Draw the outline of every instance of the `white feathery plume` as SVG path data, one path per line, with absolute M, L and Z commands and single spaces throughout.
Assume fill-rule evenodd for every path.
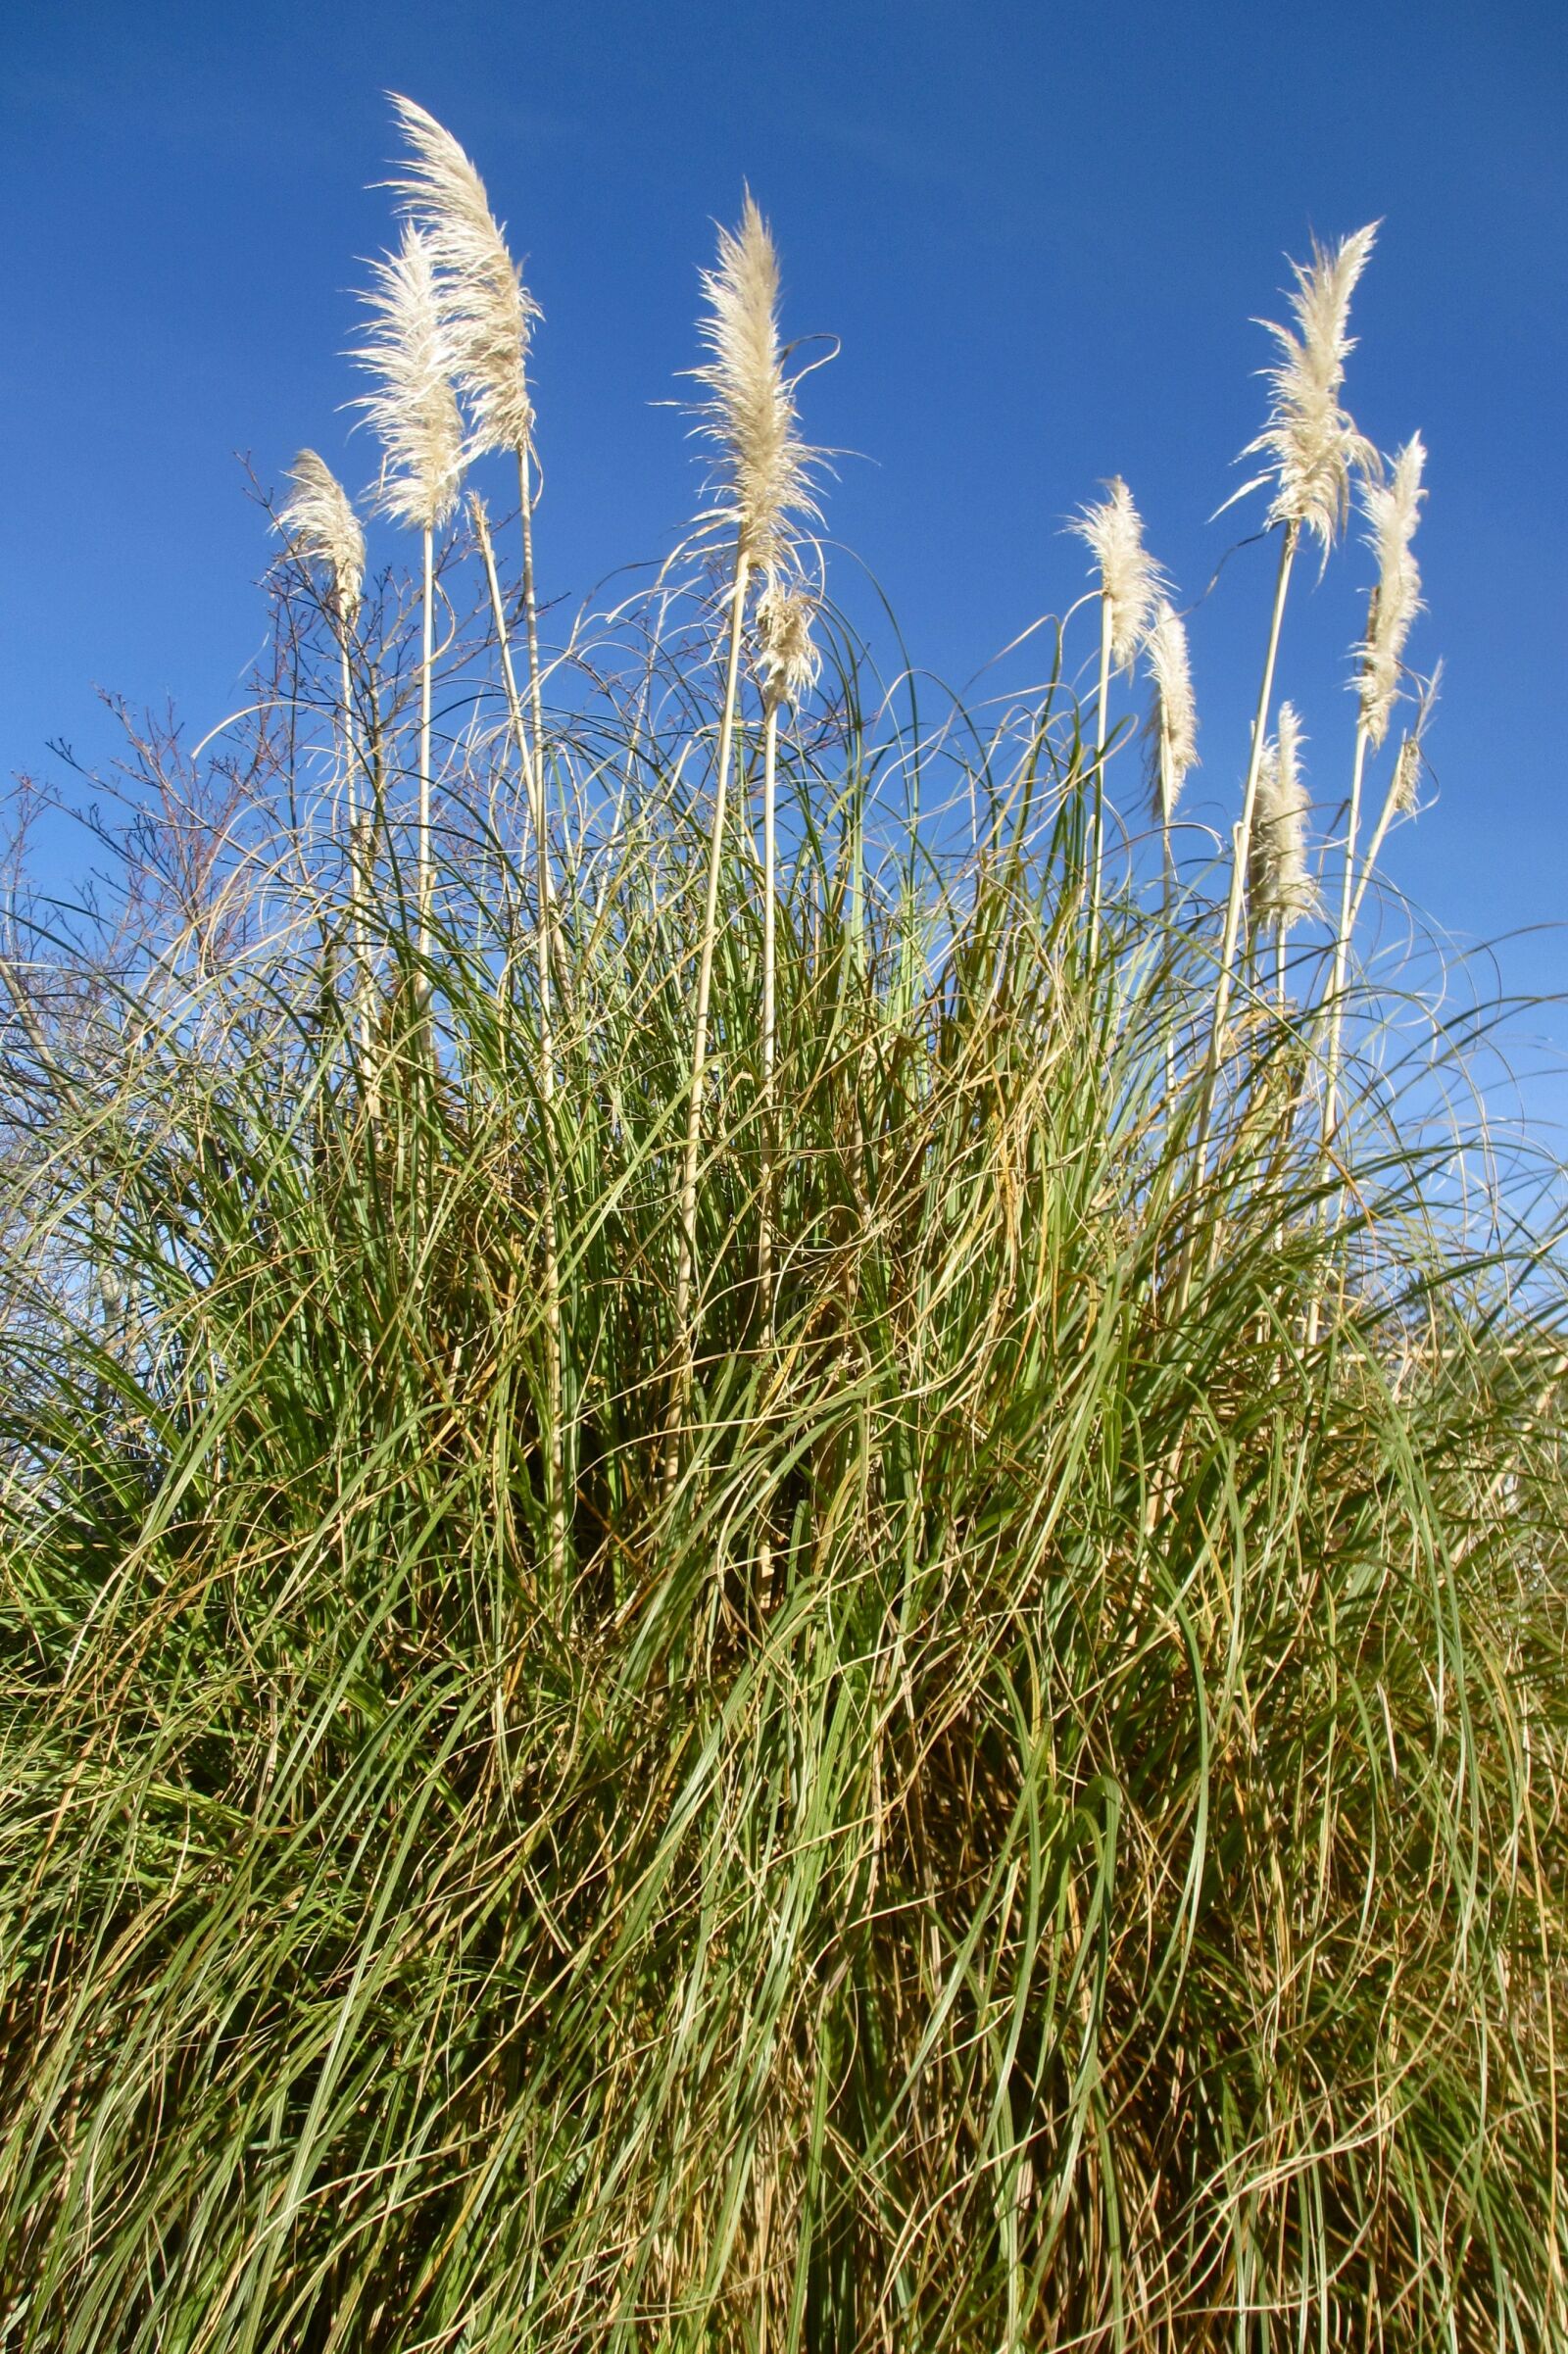
M 1389 480 L 1365 482 L 1361 498 L 1371 528 L 1367 542 L 1379 560 L 1379 578 L 1370 602 L 1366 639 L 1360 648 L 1361 665 L 1358 681 L 1362 723 L 1373 747 L 1384 744 L 1397 692 L 1403 652 L 1409 630 L 1422 608 L 1420 572 L 1411 548 L 1425 492 L 1421 484 L 1426 453 L 1417 434 L 1396 455 Z
M 815 684 L 822 661 L 810 633 L 815 604 L 801 583 L 774 574 L 769 577 L 756 610 L 764 699 L 769 709 L 785 703 L 797 708 Z
M 1129 668 L 1149 630 L 1165 584 L 1163 574 L 1144 546 L 1142 522 L 1126 483 L 1118 475 L 1106 483 L 1107 499 L 1083 509 L 1068 527 L 1089 545 L 1095 560 L 1110 625 L 1110 658 L 1117 670 Z
M 462 420 L 452 381 L 454 354 L 443 317 L 434 260 L 428 240 L 409 222 L 398 252 L 371 265 L 374 284 L 364 298 L 371 315 L 370 332 L 350 357 L 377 380 L 375 389 L 358 400 L 382 444 L 383 460 L 375 500 L 380 510 L 394 519 L 426 532 L 437 530 L 451 515 L 457 501 L 463 465 Z
M 274 518 L 296 561 L 325 573 L 332 606 L 345 621 L 351 623 L 361 604 L 366 556 L 363 531 L 348 494 L 316 451 L 301 449 L 289 470 L 291 493 Z
M 463 147 L 431 115 L 411 100 L 392 92 L 389 97 L 413 156 L 403 176 L 393 182 L 402 210 L 420 229 L 437 271 L 439 299 L 457 385 L 469 409 L 473 426 L 469 456 L 497 450 L 524 453 L 531 444 L 534 414 L 525 371 L 532 325 L 541 315 L 508 248 L 504 225 L 495 221 L 481 176 Z
M 1400 746 L 1391 782 L 1389 797 L 1392 809 L 1396 814 L 1414 815 L 1418 807 L 1418 791 L 1422 758 L 1419 736 L 1415 731 L 1406 734 Z
M 1316 895 L 1307 866 L 1305 823 L 1309 804 L 1300 771 L 1299 748 L 1303 739 L 1294 706 L 1288 700 L 1280 704 L 1275 737 L 1266 745 L 1259 777 L 1253 845 L 1252 913 L 1259 922 L 1274 921 L 1283 933 L 1316 908 Z
M 1313 240 L 1311 265 L 1291 264 L 1298 284 L 1290 298 L 1296 328 L 1260 319 L 1279 345 L 1280 357 L 1264 373 L 1273 395 L 1266 429 L 1243 453 L 1244 458 L 1260 454 L 1270 462 L 1265 472 L 1245 485 L 1227 504 L 1271 480 L 1275 491 L 1267 521 L 1308 529 L 1318 537 L 1326 555 L 1348 513 L 1351 466 L 1372 475 L 1378 471 L 1377 454 L 1341 404 L 1346 363 L 1355 341 L 1347 332 L 1350 298 L 1373 248 L 1379 223 L 1373 222 L 1345 239 L 1332 253 Z
M 1156 698 L 1148 728 L 1152 741 L 1152 766 L 1156 798 L 1155 813 L 1167 819 L 1174 810 L 1187 775 L 1200 762 L 1197 748 L 1198 721 L 1186 628 L 1167 598 L 1161 598 L 1146 638 L 1146 648 Z
M 778 332 L 779 269 L 775 248 L 758 206 L 748 190 L 738 232 L 720 227 L 717 266 L 702 273 L 703 290 L 710 310 L 699 328 L 710 361 L 693 373 L 709 390 L 701 430 L 720 448 L 722 505 L 712 518 L 736 533 L 738 561 L 749 569 L 776 570 L 789 561 L 787 515 L 814 516 L 809 475 L 813 455 L 800 437 L 794 386 L 785 373 Z

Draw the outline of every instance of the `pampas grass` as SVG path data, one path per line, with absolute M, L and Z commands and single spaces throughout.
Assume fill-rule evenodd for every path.
M 1173 871 L 1172 827 L 1175 812 L 1188 773 L 1198 764 L 1198 715 L 1186 627 L 1167 598 L 1161 597 L 1147 634 L 1147 654 L 1154 692 L 1148 731 L 1151 747 L 1151 767 L 1154 788 L 1154 812 L 1161 829 L 1162 873 L 1168 881 Z
M 278 511 L 275 523 L 296 560 L 320 571 L 328 607 L 350 630 L 362 603 L 366 553 L 363 529 L 347 492 L 316 451 L 304 448 L 290 468 L 290 496 Z
M 1422 609 L 1420 573 L 1411 547 L 1425 494 L 1421 481 L 1427 454 L 1417 434 L 1396 454 L 1387 480 L 1369 480 L 1362 485 L 1362 498 L 1371 529 L 1367 539 L 1378 560 L 1378 580 L 1370 601 L 1367 633 L 1362 646 L 1358 689 L 1361 724 L 1374 750 L 1384 745 L 1396 696 L 1408 631 Z
M 1090 960 L 1097 953 L 1102 888 L 1104 770 L 1107 744 L 1109 680 L 1113 669 L 1130 670 L 1157 610 L 1165 584 L 1161 572 L 1143 545 L 1143 524 L 1125 482 L 1118 476 L 1106 484 L 1107 498 L 1084 508 L 1070 527 L 1090 548 L 1099 579 L 1102 630 L 1097 707 L 1094 803 L 1090 856 Z
M 1322 1126 L 1325 1155 L 1330 1152 L 1339 1117 L 1339 1073 L 1343 1029 L 1343 1004 L 1350 946 L 1361 807 L 1367 753 L 1384 745 L 1398 692 L 1405 643 L 1421 608 L 1420 573 L 1411 546 L 1419 518 L 1426 453 L 1419 437 L 1414 435 L 1396 457 L 1388 480 L 1372 479 L 1362 485 L 1362 501 L 1371 526 L 1367 541 L 1378 559 L 1378 578 L 1370 596 L 1366 637 L 1359 648 L 1358 717 L 1347 825 L 1335 944 L 1328 990 L 1329 1029 Z M 1374 860 L 1386 828 L 1386 820 L 1372 852 Z M 1386 815 L 1393 815 L 1392 795 Z
M 783 578 L 795 565 L 792 527 L 815 514 L 809 487 L 811 456 L 800 434 L 794 389 L 784 371 L 778 329 L 779 270 L 775 248 L 759 209 L 748 190 L 738 232 L 720 228 L 717 265 L 702 276 L 708 310 L 699 329 L 709 357 L 697 373 L 708 394 L 698 428 L 717 448 L 717 503 L 703 519 L 733 536 L 733 573 L 727 597 L 727 658 L 719 728 L 704 925 L 698 960 L 687 1125 L 679 1197 L 680 1239 L 675 1291 L 676 1360 L 671 1392 L 666 1480 L 671 1486 L 678 1472 L 680 1424 L 691 1386 L 694 1339 L 691 1300 L 696 1255 L 696 1202 L 712 971 L 728 789 L 747 595 L 754 574 Z
M 1303 529 L 1319 538 L 1325 563 L 1348 511 L 1353 468 L 1376 469 L 1378 457 L 1341 403 L 1346 365 L 1355 342 L 1348 335 L 1349 301 L 1373 248 L 1377 222 L 1348 236 L 1332 254 L 1313 240 L 1311 265 L 1293 264 L 1295 328 L 1263 320 L 1281 355 L 1266 374 L 1272 399 L 1264 430 L 1242 454 L 1267 458 L 1267 467 L 1225 502 L 1228 506 L 1262 485 L 1273 487 L 1266 523 L 1281 532 L 1280 557 L 1241 814 L 1233 839 L 1230 887 L 1209 1033 L 1209 1045 L 1196 1148 L 1199 1170 L 1202 1168 L 1229 1010 L 1260 773 L 1285 607 L 1298 540 Z
M 517 466 L 522 551 L 522 594 L 533 743 L 531 762 L 541 892 L 547 892 L 548 819 L 544 796 L 545 753 L 534 550 L 534 409 L 526 371 L 533 328 L 541 314 L 508 247 L 504 225 L 494 218 L 483 181 L 467 154 L 446 129 L 413 101 L 393 94 L 391 104 L 412 154 L 403 176 L 393 182 L 405 215 L 415 222 L 435 267 L 438 302 L 454 384 L 469 412 L 469 459 L 495 452 L 511 453 Z
M 1316 910 L 1318 898 L 1308 865 L 1306 828 L 1309 802 L 1301 772 L 1300 752 L 1302 737 L 1298 716 L 1290 701 L 1280 703 L 1276 734 L 1265 748 L 1260 769 L 1250 901 L 1254 924 L 1260 931 L 1272 925 L 1276 935 L 1279 996 L 1283 1004 L 1285 941 L 1290 930 Z
M 418 749 L 419 812 L 416 857 L 416 895 L 419 913 L 417 989 L 426 998 L 431 945 L 431 708 L 434 655 L 434 536 L 455 511 L 463 472 L 463 426 L 452 380 L 455 356 L 445 325 L 433 251 L 428 240 L 414 225 L 406 225 L 398 253 L 372 265 L 372 284 L 365 299 L 372 324 L 352 357 L 374 380 L 374 389 L 357 402 L 380 441 L 383 454 L 375 500 L 381 513 L 422 534 L 422 633 Z
M 341 753 L 352 875 L 351 923 L 356 962 L 356 1025 L 363 1070 L 369 1068 L 370 976 L 363 907 L 371 819 L 359 807 L 360 763 L 354 709 L 353 657 L 355 624 L 362 604 L 366 555 L 364 532 L 349 495 L 317 452 L 306 448 L 299 452 L 289 472 L 290 494 L 276 515 L 276 526 L 286 540 L 292 557 L 319 575 L 326 610 L 332 617 L 340 657 Z
M 1354 471 L 1376 472 L 1377 454 L 1341 403 L 1347 362 L 1356 343 L 1348 333 L 1349 302 L 1372 252 L 1379 224 L 1373 222 L 1344 239 L 1331 253 L 1313 240 L 1310 265 L 1291 264 L 1297 284 L 1290 297 L 1295 326 L 1263 320 L 1281 355 L 1266 373 L 1272 401 L 1264 430 L 1242 454 L 1266 458 L 1266 468 L 1234 496 L 1239 499 L 1264 483 L 1273 487 L 1267 525 L 1316 535 L 1326 556 L 1348 516 Z
M 412 155 L 401 177 L 392 182 L 404 211 L 416 226 L 435 269 L 453 379 L 470 412 L 469 459 L 497 450 L 521 457 L 530 450 L 535 418 L 526 370 L 532 328 L 540 314 L 508 248 L 504 226 L 495 220 L 481 176 L 461 145 L 433 117 L 408 98 L 393 94 L 390 102 Z
M 1439 662 L 1422 691 L 1415 724 L 1403 735 L 1379 818 L 1360 869 L 1350 907 L 1348 922 L 1352 932 L 1365 894 L 1374 874 L 1388 833 L 1396 816 L 1417 814 L 1420 783 L 1424 760 L 1423 740 L 1441 690 L 1443 663 Z
M 778 842 L 777 827 L 778 732 L 783 710 L 799 706 L 814 686 L 822 663 L 812 636 L 812 602 L 800 582 L 770 578 L 758 605 L 756 616 L 764 712 L 760 1035 L 761 1069 L 758 1283 L 761 1308 L 763 1356 L 772 1356 L 775 1333 L 774 1289 L 774 1160 L 776 1142 Z M 759 1565 L 759 1589 L 764 1595 L 771 1587 L 772 1538 L 764 1531 Z
M 448 554 L 441 826 L 379 763 L 425 629 L 394 570 L 356 609 L 353 663 L 378 844 L 346 885 L 330 809 L 308 789 L 336 744 L 347 588 L 307 468 L 252 711 L 209 763 L 144 743 L 118 904 L 104 875 L 74 922 L 8 872 L 0 1203 L 0 2343 L 8 2354 L 545 2354 L 1260 2353 L 1265 2346 L 1471 2354 L 1568 2346 L 1561 2136 L 1568 1754 L 1568 1281 L 1557 1173 L 1463 1115 L 1458 1024 L 1405 964 L 1388 1002 L 1365 983 L 1328 1188 L 1311 1102 L 1314 1033 L 1254 991 L 1208 1059 L 1230 878 L 1187 870 L 1179 899 L 1137 844 L 1107 878 L 1093 956 L 1082 918 L 1093 714 L 1053 674 L 933 718 L 797 545 L 807 474 L 776 333 L 776 265 L 752 207 L 709 284 L 716 497 L 698 538 L 610 611 L 584 609 L 546 674 L 555 858 L 538 847 L 542 732 L 513 658 L 517 586 L 480 501 Z M 1301 723 L 1264 685 L 1249 864 L 1255 923 L 1305 924 Z M 1169 607 L 1147 617 L 1164 828 L 1195 748 L 1186 644 Z M 376 1066 L 367 1073 L 338 954 L 349 904 L 368 937 Z M 1350 913 L 1415 777 L 1430 693 L 1405 740 Z M 761 858 L 725 798 L 761 788 Z M 400 880 L 411 840 L 430 863 L 416 915 Z M 712 555 L 726 565 L 715 731 Z M 188 889 L 190 810 L 216 845 Z M 426 260 L 444 351 L 449 263 Z

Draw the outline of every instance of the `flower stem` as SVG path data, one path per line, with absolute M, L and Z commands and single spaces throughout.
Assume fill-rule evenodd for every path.
M 1253 723 L 1242 816 L 1234 832 L 1232 868 L 1208 1045 L 1203 1071 L 1194 1151 L 1194 1184 L 1200 1188 L 1205 1172 L 1214 1098 L 1231 997 L 1257 794 L 1286 599 L 1300 528 L 1294 520 L 1285 526 L 1257 709 Z M 1191 1237 L 1185 1253 L 1180 1298 L 1185 1305 L 1193 1265 L 1193 1242 Z
M 728 781 L 731 761 L 745 605 L 750 569 L 748 555 L 739 552 L 731 596 L 726 678 L 717 753 L 717 766 L 695 1009 L 691 1080 L 679 1197 L 679 1232 L 674 1312 L 675 1368 L 668 1414 L 663 1483 L 667 1496 L 678 1478 L 680 1433 L 694 1379 L 695 1346 L 691 1302 L 696 1254 L 696 1201 L 708 1038 L 708 1022 L 716 931 Z
M 555 1125 L 555 1056 L 551 971 L 552 897 L 549 861 L 542 827 L 542 787 L 517 687 L 492 541 L 482 504 L 474 499 L 471 510 L 485 568 L 510 714 L 534 828 L 537 873 L 538 916 L 537 924 L 541 1122 L 546 1168 L 542 1209 L 547 1354 L 547 1513 L 549 1522 L 551 1582 L 564 1616 L 566 1537 L 561 1297 L 556 1215 L 558 1160 Z

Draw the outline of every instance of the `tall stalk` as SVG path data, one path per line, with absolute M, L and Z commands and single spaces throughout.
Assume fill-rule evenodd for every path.
M 764 731 L 762 888 L 762 945 L 760 1229 L 759 1234 L 759 1294 L 761 1312 L 761 1355 L 763 1384 L 771 1379 L 775 1335 L 773 1197 L 776 1127 L 775 1076 L 776 1056 L 776 943 L 777 921 L 776 791 L 777 744 L 781 697 L 777 691 L 767 693 Z M 760 1582 L 764 1597 L 770 1590 L 772 1577 L 772 1539 L 770 1522 L 764 1514 L 759 1560 Z
M 1214 1096 L 1230 1004 L 1253 825 L 1284 611 L 1299 534 L 1299 524 L 1293 520 L 1285 524 L 1258 702 L 1253 721 L 1242 814 L 1233 834 L 1233 858 L 1209 1036 L 1201 1082 L 1194 1156 L 1195 1183 L 1200 1184 L 1204 1176 Z
M 1098 960 L 1102 912 L 1104 805 L 1104 770 L 1107 736 L 1107 709 L 1114 618 L 1113 600 L 1107 592 L 1101 597 L 1102 618 L 1101 645 L 1097 704 L 1097 736 L 1092 811 L 1092 850 L 1091 854 L 1089 961 L 1092 971 Z
M 1082 509 L 1069 528 L 1091 548 L 1099 574 L 1102 627 L 1096 728 L 1097 735 L 1089 862 L 1090 928 L 1089 953 L 1091 967 L 1097 961 L 1101 927 L 1109 679 L 1113 667 L 1131 671 L 1139 647 L 1145 643 L 1162 597 L 1164 576 L 1144 546 L 1142 522 L 1126 484 L 1118 475 L 1105 484 L 1106 498 Z
M 419 966 L 416 986 L 420 1007 L 427 1007 L 430 996 L 429 965 L 431 947 L 432 865 L 430 840 L 431 816 L 431 729 L 434 651 L 433 628 L 434 607 L 433 531 L 427 524 L 422 533 L 423 572 L 418 756 L 418 798 L 416 866 L 416 950 Z
M 539 1005 L 541 1124 L 545 1162 L 542 1214 L 547 1349 L 547 1513 L 550 1531 L 550 1568 L 553 1590 L 564 1607 L 566 1545 L 562 1315 L 556 1204 L 560 1182 L 555 1113 L 555 1051 L 552 1001 L 552 892 L 548 847 L 541 829 L 543 788 L 537 772 L 537 733 L 531 747 L 514 672 L 505 609 L 487 518 L 481 502 L 475 498 L 469 503 L 484 564 L 511 722 L 534 825 L 537 906 L 537 982 Z
M 678 1205 L 679 1222 L 674 1315 L 675 1364 L 667 1425 L 664 1470 L 665 1493 L 672 1491 L 679 1469 L 679 1436 L 695 1377 L 695 1343 L 691 1307 L 696 1252 L 696 1207 L 709 1019 L 727 800 L 750 561 L 744 549 L 738 552 L 729 607 L 728 644 L 694 1017 L 691 1073 Z
M 368 818 L 360 812 L 360 756 L 354 712 L 350 622 L 345 614 L 338 615 L 343 738 L 350 862 L 350 918 L 355 966 L 353 1030 L 362 1085 L 366 1085 L 370 1054 L 370 970 L 366 907 L 368 886 L 367 864 Z
M 1330 1027 L 1326 1058 L 1324 1103 L 1322 1119 L 1322 1153 L 1325 1172 L 1339 1124 L 1338 1092 L 1344 999 L 1351 932 L 1360 810 L 1369 735 L 1364 719 L 1357 725 L 1339 907 L 1329 994 Z

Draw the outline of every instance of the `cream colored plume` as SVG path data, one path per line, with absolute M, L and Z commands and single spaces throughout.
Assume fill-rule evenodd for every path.
M 495 220 L 481 176 L 459 142 L 416 103 L 393 93 L 389 97 L 412 154 L 406 174 L 393 182 L 403 212 L 419 227 L 437 270 L 440 305 L 451 345 L 455 377 L 472 419 L 471 457 L 497 449 L 521 453 L 530 447 L 534 416 L 527 380 L 526 367 L 532 324 L 541 316 L 509 251 L 504 226 Z
M 797 708 L 814 685 L 820 670 L 820 656 L 810 633 L 815 605 L 803 585 L 776 575 L 770 576 L 755 612 L 760 640 L 763 692 L 769 705 L 788 704 Z
M 326 574 L 329 598 L 340 615 L 351 623 L 361 605 L 365 564 L 364 534 L 347 492 L 315 450 L 300 450 L 289 472 L 291 493 L 274 519 L 296 560 Z
M 1187 774 L 1200 762 L 1197 748 L 1198 720 L 1185 625 L 1167 599 L 1161 598 L 1146 638 L 1147 655 L 1154 686 L 1154 707 L 1150 723 L 1157 814 L 1173 811 Z
M 1090 546 L 1100 577 L 1101 592 L 1109 610 L 1111 662 L 1119 669 L 1130 667 L 1148 632 L 1165 584 L 1162 572 L 1143 545 L 1143 524 L 1125 482 L 1118 476 L 1104 485 L 1109 495 L 1104 501 L 1085 507 L 1069 527 Z
M 779 270 L 774 245 L 754 199 L 747 191 L 739 232 L 720 228 L 717 267 L 702 273 L 703 291 L 710 309 L 699 331 L 710 358 L 695 374 L 709 390 L 702 430 L 719 446 L 722 504 L 715 516 L 736 533 L 739 557 L 751 567 L 772 572 L 785 568 L 790 556 L 788 516 L 814 516 L 809 480 L 812 454 L 800 437 L 794 386 L 785 373 L 778 333 Z
M 359 400 L 382 445 L 383 456 L 375 502 L 383 513 L 413 527 L 433 531 L 446 521 L 456 505 L 463 466 L 463 422 L 452 381 L 454 355 L 442 316 L 434 259 L 428 242 L 415 225 L 407 223 L 398 253 L 372 265 L 373 285 L 365 298 L 372 322 L 365 342 L 350 356 L 376 380 L 376 388 Z
M 1331 254 L 1314 241 L 1311 265 L 1291 264 L 1298 283 L 1290 298 L 1296 328 L 1259 320 L 1275 338 L 1282 356 L 1265 373 L 1273 398 L 1265 430 L 1242 455 L 1266 457 L 1270 466 L 1234 497 L 1271 481 L 1275 492 L 1267 521 L 1300 526 L 1316 534 L 1326 554 L 1348 515 L 1352 466 L 1372 475 L 1379 471 L 1377 454 L 1341 404 L 1346 363 L 1355 341 L 1347 332 L 1350 298 L 1371 252 L 1379 223 L 1371 223 L 1345 239 Z
M 1444 666 L 1439 661 L 1421 694 L 1414 725 L 1403 737 L 1391 781 L 1388 800 L 1393 814 L 1415 815 L 1418 809 L 1418 791 L 1424 760 L 1423 740 L 1441 692 Z
M 1371 528 L 1367 540 L 1379 561 L 1379 580 L 1372 597 L 1358 681 L 1362 723 L 1374 748 L 1384 744 L 1397 694 L 1403 652 L 1411 625 L 1422 609 L 1420 572 L 1411 549 L 1423 498 L 1422 477 L 1426 454 L 1418 434 L 1398 452 L 1387 482 L 1369 481 L 1362 488 L 1362 501 Z
M 1276 736 L 1266 745 L 1259 774 L 1256 819 L 1252 839 L 1252 910 L 1255 920 L 1276 922 L 1283 931 L 1314 911 L 1318 901 L 1307 865 L 1306 843 L 1307 797 L 1300 771 L 1301 731 L 1294 706 L 1288 700 L 1279 707 Z

